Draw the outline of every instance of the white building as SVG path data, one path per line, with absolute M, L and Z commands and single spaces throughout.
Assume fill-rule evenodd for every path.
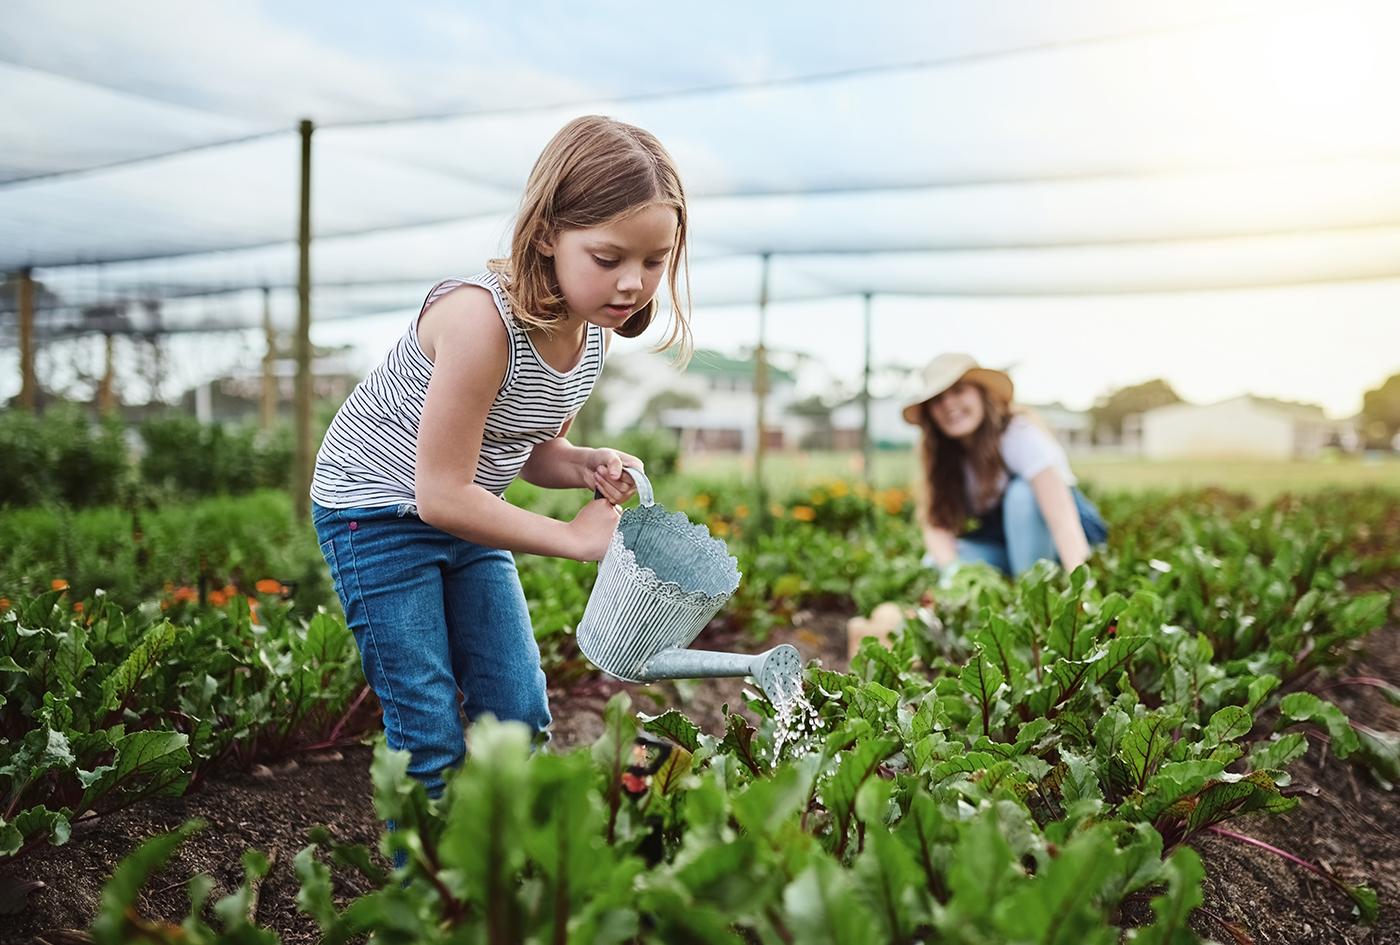
M 1151 459 L 1194 457 L 1248 457 L 1284 459 L 1313 457 L 1338 435 L 1338 425 L 1327 418 L 1320 406 L 1284 402 L 1250 395 L 1245 395 L 1210 405 L 1173 404 L 1153 409 L 1141 415 L 1142 454 Z

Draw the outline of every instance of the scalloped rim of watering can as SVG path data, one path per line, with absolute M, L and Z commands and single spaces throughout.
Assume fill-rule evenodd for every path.
M 610 554 L 616 553 L 619 563 L 634 573 L 637 584 L 651 592 L 682 603 L 697 605 L 726 600 L 737 590 L 741 577 L 737 560 L 733 555 L 727 555 L 729 569 L 732 573 L 729 590 L 719 594 L 709 594 L 702 590 L 685 591 L 679 583 L 662 579 L 650 568 L 638 563 L 635 554 L 626 546 L 620 525 L 610 540 Z M 683 511 L 669 512 L 659 505 L 633 507 L 623 512 L 623 517 L 629 520 L 644 519 L 644 524 L 669 528 L 687 535 L 700 543 L 707 540 L 728 550 L 724 542 L 713 537 L 706 526 L 692 522 Z

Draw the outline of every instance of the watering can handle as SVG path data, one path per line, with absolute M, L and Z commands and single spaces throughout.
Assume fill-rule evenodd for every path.
M 654 505 L 654 493 L 650 482 L 641 470 L 629 467 L 624 467 L 624 472 L 628 473 L 634 481 L 636 485 L 641 506 L 648 507 Z M 595 490 L 594 499 L 603 498 L 601 491 Z

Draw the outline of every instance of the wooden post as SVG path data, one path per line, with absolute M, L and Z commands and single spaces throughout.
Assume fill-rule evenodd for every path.
M 763 253 L 762 258 L 762 270 L 759 301 L 759 340 L 754 355 L 754 392 L 756 400 L 756 437 L 754 467 L 755 485 L 762 514 L 766 514 L 766 492 L 764 487 L 763 464 L 766 448 L 765 409 L 768 390 L 768 373 L 766 343 L 766 309 L 768 302 L 769 287 L 770 253 Z
M 108 332 L 105 336 L 105 368 L 103 377 L 98 389 L 97 406 L 99 416 L 104 415 L 116 407 L 116 401 L 114 390 L 114 335 Z
M 862 418 L 861 445 L 863 461 L 863 478 L 867 484 L 872 482 L 873 448 L 870 426 L 871 406 L 870 381 L 871 375 L 872 325 L 872 293 L 867 291 L 864 295 L 864 323 L 865 335 L 863 385 L 861 397 L 863 414 Z
M 263 286 L 263 323 L 266 345 L 266 349 L 263 361 L 263 370 L 261 396 L 261 427 L 265 430 L 270 429 L 275 421 L 277 402 L 277 384 L 274 372 L 276 353 L 276 335 L 272 324 L 270 308 L 270 288 Z
M 296 445 L 293 488 L 297 520 L 305 521 L 309 517 L 310 507 L 309 491 L 312 473 L 311 424 L 312 389 L 310 329 L 311 314 L 310 310 L 311 174 L 311 139 L 314 125 L 309 119 L 300 122 L 301 148 L 301 177 L 299 233 L 298 321 L 294 345 L 297 368 L 295 383 Z
M 32 272 L 28 267 L 19 272 L 18 299 L 19 339 L 21 378 L 21 389 L 19 399 L 19 407 L 30 412 L 35 410 L 37 398 L 37 376 L 35 371 L 34 310 L 34 298 Z

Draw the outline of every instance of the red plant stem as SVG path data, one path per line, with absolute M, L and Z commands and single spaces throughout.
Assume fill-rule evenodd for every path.
M 1372 677 L 1345 677 L 1328 684 L 1314 689 L 1314 693 L 1345 686 L 1369 686 L 1386 689 L 1395 689 L 1400 688 L 1383 679 Z
M 1304 868 L 1326 880 L 1335 884 L 1337 880 L 1320 868 L 1300 858 L 1260 840 L 1224 829 L 1218 826 L 1213 825 L 1206 828 L 1223 836 L 1242 842 L 1254 845 L 1278 855 Z
M 371 689 L 367 683 L 363 688 L 350 707 L 344 714 L 331 733 L 327 741 L 334 743 L 345 724 L 358 708 L 369 694 Z

